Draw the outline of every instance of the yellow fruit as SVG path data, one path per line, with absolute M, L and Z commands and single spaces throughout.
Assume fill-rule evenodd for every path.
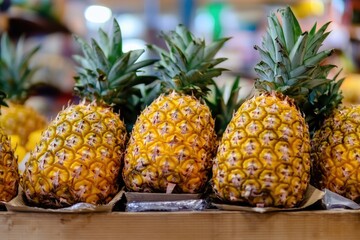
M 235 114 L 228 126 L 219 145 L 213 168 L 213 186 L 216 193 L 220 198 L 233 202 L 243 202 L 255 206 L 294 207 L 302 200 L 308 185 L 310 176 L 310 143 L 308 127 L 304 119 L 291 100 L 279 95 L 262 94 L 245 102 Z
M 296 15 L 300 18 L 312 17 L 317 16 L 323 16 L 325 9 L 324 2 L 321 0 L 301 0 L 303 1 L 299 1 L 299 3 L 294 5 L 293 10 Z
M 38 142 L 40 141 L 42 132 L 45 130 L 43 129 L 39 129 L 39 130 L 31 132 L 29 136 L 28 140 L 25 146 L 26 150 L 29 151 L 33 150 Z
M 48 207 L 59 207 L 68 206 L 78 202 L 85 202 L 95 204 L 104 204 L 109 202 L 119 189 L 118 180 L 122 157 L 125 146 L 126 132 L 124 124 L 111 109 L 93 104 L 82 103 L 78 105 L 72 105 L 59 113 L 55 120 L 51 122 L 44 132 L 39 143 L 31 154 L 23 175 L 22 186 L 28 200 L 33 204 Z
M 24 105 L 11 103 L 13 104 L 9 104 L 9 108 L 2 108 L 2 114 L 0 117 L 0 125 L 5 131 L 9 135 L 18 135 L 20 138 L 20 144 L 24 146 L 28 140 L 29 134 L 34 131 L 45 128 L 47 121 L 45 118 L 32 108 Z
M 125 155 L 123 174 L 124 181 L 128 190 L 142 192 L 162 192 L 193 193 L 201 192 L 208 181 L 211 169 L 211 160 L 214 154 L 217 142 L 212 115 L 207 105 L 200 99 L 209 93 L 209 86 L 214 83 L 212 78 L 220 75 L 224 69 L 215 66 L 226 59 L 214 57 L 228 39 L 220 39 L 208 45 L 201 39 L 197 38 L 187 29 L 180 24 L 175 30 L 161 36 L 168 46 L 166 50 L 153 45 L 149 47 L 159 53 L 160 59 L 155 65 L 161 75 L 162 94 L 143 111 L 138 118 L 132 131 Z
M 312 156 L 314 164 L 314 181 L 320 189 L 326 188 L 334 192 L 344 196 L 356 202 L 360 202 L 360 132 L 359 128 L 360 120 L 360 106 L 344 106 L 334 111 L 333 115 L 328 118 L 323 125 L 314 135 L 312 142 Z
M 21 146 L 17 146 L 15 149 L 15 154 L 18 160 L 18 164 L 20 165 L 24 159 L 25 155 L 28 153 L 25 148 Z
M 11 147 L 14 149 L 21 144 L 21 140 L 20 136 L 16 135 L 8 135 L 11 143 Z
M 137 61 L 145 50 L 138 50 L 123 52 L 120 26 L 114 18 L 112 37 L 99 28 L 100 41 L 92 40 L 90 45 L 80 38 L 75 38 L 82 48 L 83 56 L 77 55 L 73 57 L 79 64 L 75 80 L 74 93 L 84 101 L 76 105 L 71 105 L 62 110 L 43 132 L 40 140 L 32 151 L 24 172 L 21 183 L 27 200 L 30 204 L 42 207 L 51 207 L 56 208 L 69 206 L 81 202 L 96 204 L 106 204 L 118 193 L 121 181 L 120 174 L 127 137 L 125 125 L 118 114 L 113 111 L 113 107 L 119 109 L 135 109 L 136 101 L 140 94 L 139 88 L 135 85 L 151 82 L 154 78 L 144 75 L 140 77 L 136 74 L 143 67 L 153 63 L 153 60 Z M 131 112 L 124 112 L 124 114 L 138 114 Z
M 360 93 L 359 95 L 360 89 L 360 74 L 350 74 L 348 75 L 347 75 L 341 87 L 342 92 L 344 97 L 343 102 L 343 103 L 348 105 L 355 104 L 359 104 L 360 102 Z
M 18 164 L 20 165 L 28 151 L 21 145 L 21 141 L 19 136 L 17 135 L 9 135 L 9 137 L 11 144 L 11 148 L 14 149 L 14 153 L 18 160 Z
M 16 196 L 18 192 L 19 176 L 18 169 L 17 160 L 11 147 L 11 144 L 9 139 L 0 127 L 0 201 L 5 201 L 5 202 L 9 201 Z
M 226 129 L 220 142 L 216 156 L 213 163 L 213 188 L 217 196 L 223 201 L 261 207 L 279 207 L 290 208 L 299 206 L 304 197 L 310 181 L 311 168 L 310 153 L 310 132 L 308 122 L 312 123 L 311 127 L 317 126 L 316 117 L 323 114 L 324 109 L 319 109 L 313 106 L 329 100 L 325 94 L 340 86 L 328 79 L 327 75 L 334 66 L 321 63 L 333 52 L 329 50 L 319 50 L 328 33 L 326 31 L 328 23 L 318 29 L 315 23 L 310 32 L 303 32 L 300 25 L 289 6 L 271 14 L 268 18 L 269 26 L 262 40 L 261 46 L 254 46 L 260 56 L 260 61 L 254 68 L 259 77 L 255 81 L 255 96 L 242 104 L 233 117 Z M 303 116 L 305 111 L 311 114 Z M 335 96 L 332 101 L 339 100 Z M 317 94 L 326 99 L 318 98 Z
M 175 191 L 187 193 L 195 193 L 202 190 L 208 179 L 208 173 L 211 167 L 211 160 L 216 144 L 216 137 L 214 129 L 214 121 L 211 116 L 211 113 L 208 107 L 192 96 L 187 96 L 173 92 L 170 94 L 161 96 L 145 109 L 139 117 L 133 129 L 131 137 L 125 156 L 125 163 L 123 174 L 126 186 L 132 191 L 143 191 L 166 192 L 169 183 L 176 184 Z

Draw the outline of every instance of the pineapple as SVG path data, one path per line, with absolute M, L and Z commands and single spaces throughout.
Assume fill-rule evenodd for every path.
M 47 123 L 47 119 L 30 106 L 26 106 L 25 102 L 28 98 L 32 86 L 31 79 L 36 70 L 35 68 L 30 68 L 29 63 L 33 56 L 39 50 L 39 46 L 32 49 L 26 54 L 24 50 L 24 40 L 22 37 L 16 45 L 12 44 L 7 34 L 5 32 L 1 37 L 0 60 L 0 83 L 3 89 L 6 93 L 8 97 L 8 102 L 9 108 L 3 109 L 3 113 L 0 119 L 0 125 L 8 135 L 18 135 L 21 141 L 20 142 L 21 146 L 25 146 L 28 139 L 29 134 L 34 131 L 45 128 Z
M 208 107 L 200 98 L 205 96 L 209 90 L 208 86 L 213 83 L 212 78 L 220 75 L 224 69 L 214 67 L 226 59 L 213 57 L 228 39 L 221 39 L 206 46 L 204 40 L 197 38 L 180 24 L 176 29 L 168 34 L 161 34 L 167 45 L 168 51 L 155 46 L 151 46 L 160 56 L 160 61 L 155 65 L 162 76 L 163 93 L 144 110 L 138 118 L 132 131 L 130 140 L 125 153 L 123 176 L 127 189 L 131 191 L 142 192 L 196 193 L 201 191 L 206 184 L 211 167 L 211 161 L 216 145 L 216 136 L 214 128 L 214 121 Z
M 11 146 L 10 140 L 2 128 L 0 126 L 0 201 L 7 202 L 16 196 L 18 192 L 19 177 L 18 170 L 17 159 Z M 4 101 L 5 95 L 1 90 L 0 92 L 0 105 L 6 106 Z
M 349 73 L 344 80 L 344 82 L 341 86 L 341 88 L 342 94 L 344 98 L 342 102 L 343 104 L 348 105 L 360 104 L 360 97 L 359 93 L 360 87 L 360 74 L 358 73 Z
M 312 142 L 311 154 L 313 162 L 313 184 L 321 189 L 327 189 L 354 201 L 360 204 L 360 182 L 359 178 L 360 170 L 360 143 L 359 139 L 360 133 L 358 126 L 360 123 L 360 105 L 341 105 L 342 93 L 340 90 L 343 79 L 337 81 L 333 80 L 328 82 L 327 93 L 329 101 L 315 101 L 319 104 L 318 109 L 326 109 L 327 111 L 323 118 L 319 120 L 318 127 L 313 135 Z M 318 95 L 314 99 L 318 100 Z
M 125 125 L 118 114 L 112 111 L 112 106 L 120 106 L 114 104 L 128 104 L 127 100 L 131 99 L 133 92 L 137 92 L 136 85 L 141 83 L 143 78 L 138 76 L 139 69 L 155 62 L 151 60 L 137 61 L 145 50 L 135 50 L 124 53 L 122 49 L 122 39 L 120 27 L 114 18 L 112 37 L 99 28 L 100 42 L 92 39 L 90 44 L 77 37 L 75 38 L 80 45 L 84 56 L 74 56 L 79 65 L 74 88 L 75 92 L 82 100 L 77 104 L 72 104 L 63 109 L 44 131 L 40 141 L 32 152 L 23 175 L 21 184 L 29 204 L 44 207 L 56 208 L 69 206 L 79 202 L 84 202 L 97 205 L 108 203 L 118 191 L 120 186 L 120 174 L 127 136 Z M 126 112 L 122 114 L 134 114 Z
M 360 182 L 359 178 L 360 170 L 360 143 L 359 139 L 360 133 L 358 126 L 360 122 L 360 105 L 354 106 L 339 106 L 333 113 L 323 124 L 320 129 L 316 131 L 312 140 L 312 156 L 314 163 L 314 184 L 321 189 L 326 188 L 330 190 L 354 201 L 360 204 Z
M 328 34 L 324 32 L 328 24 L 316 31 L 316 25 L 308 32 L 303 32 L 291 9 L 287 7 L 279 10 L 281 21 L 274 12 L 268 18 L 269 27 L 263 39 L 262 47 L 254 46 L 260 53 L 261 61 L 256 65 L 255 69 L 259 76 L 255 83 L 256 95 L 243 103 L 234 115 L 226 129 L 213 162 L 213 177 L 212 181 L 214 192 L 221 200 L 232 203 L 241 203 L 261 207 L 278 207 L 289 208 L 296 207 L 303 199 L 310 180 L 310 134 L 308 126 L 302 113 L 298 107 L 305 103 L 312 89 L 326 83 L 326 79 L 318 78 L 322 60 L 328 56 L 333 51 L 327 50 L 319 52 L 319 48 Z

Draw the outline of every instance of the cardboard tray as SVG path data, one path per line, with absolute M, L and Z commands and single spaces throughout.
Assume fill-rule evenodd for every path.
M 230 204 L 212 203 L 212 205 L 221 210 L 232 211 L 244 211 L 262 213 L 270 212 L 287 211 L 295 211 L 307 208 L 319 201 L 323 199 L 325 193 L 310 185 L 309 186 L 305 194 L 304 200 L 302 202 L 298 207 L 292 208 L 287 208 L 265 207 L 264 208 L 258 207 L 253 207 L 236 205 Z
M 124 193 L 124 190 L 119 191 L 109 203 L 104 205 L 97 205 L 86 203 L 78 203 L 68 207 L 56 209 L 44 208 L 29 206 L 25 204 L 23 193 L 21 188 L 17 197 L 8 202 L 4 203 L 5 206 L 8 211 L 17 212 L 33 212 L 56 213 L 78 213 L 101 212 L 111 212 L 116 203 L 121 199 Z

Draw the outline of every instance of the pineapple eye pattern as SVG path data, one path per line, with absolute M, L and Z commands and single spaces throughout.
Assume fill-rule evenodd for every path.
M 210 116 L 209 109 L 204 105 L 196 103 L 195 98 L 186 96 L 184 97 L 177 93 L 173 92 L 166 96 L 162 96 L 156 100 L 143 112 L 134 128 L 125 157 L 125 166 L 123 172 L 127 188 L 134 190 L 165 192 L 168 184 L 176 184 L 176 189 L 182 192 L 195 192 L 202 188 L 208 177 L 207 173 L 210 171 L 211 165 L 209 162 L 213 154 L 215 134 L 213 127 L 214 121 Z M 137 180 L 135 184 L 132 179 L 135 175 Z
M 346 107 L 336 110 L 331 118 L 327 119 L 322 127 L 319 131 L 315 132 L 312 143 L 312 157 L 316 160 L 314 168 L 316 171 L 316 176 L 319 176 L 318 183 L 318 188 L 326 188 L 343 196 L 357 202 L 360 202 L 360 191 L 358 185 L 358 181 L 354 181 L 358 178 L 358 173 L 360 169 L 360 137 L 358 124 L 359 124 L 358 112 L 360 112 L 360 107 L 357 106 L 353 107 Z
M 79 201 L 83 202 L 98 203 L 105 201 L 109 201 L 113 195 L 117 192 L 117 180 L 119 173 L 120 161 L 121 161 L 126 137 L 122 136 L 125 131 L 125 127 L 117 115 L 107 111 L 100 111 L 98 106 L 94 105 L 71 105 L 69 110 L 59 113 L 58 121 L 53 122 L 48 126 L 48 130 L 43 134 L 43 138 L 37 146 L 29 161 L 29 165 L 25 179 L 27 185 L 29 186 L 39 178 L 45 179 L 40 183 L 38 188 L 25 189 L 26 194 L 33 199 L 35 195 L 46 199 L 49 192 L 56 192 L 59 194 L 55 200 L 53 195 L 47 200 L 47 204 L 58 207 L 61 205 L 67 206 Z M 95 195 L 91 192 L 97 192 L 100 194 Z M 35 171 L 37 175 L 33 174 Z
M 255 205 L 260 202 L 265 205 L 273 204 L 274 199 L 279 199 L 279 206 L 294 204 L 301 200 L 309 179 L 309 174 L 303 174 L 304 169 L 306 173 L 311 167 L 304 161 L 298 161 L 299 156 L 309 157 L 310 148 L 303 145 L 310 146 L 306 141 L 310 137 L 306 135 L 306 124 L 300 113 L 295 108 L 291 108 L 283 102 L 277 104 L 274 100 L 268 101 L 266 95 L 260 95 L 241 106 L 234 116 L 223 136 L 213 168 L 214 184 L 214 189 L 219 197 L 238 202 L 246 202 Z M 276 193 L 272 190 L 276 187 L 283 184 L 287 192 Z M 301 179 L 303 183 L 300 188 L 291 183 L 291 179 Z M 289 196 L 295 194 L 299 199 L 285 201 Z M 281 109 L 287 109 L 282 116 L 280 113 Z M 299 119 L 303 119 L 302 123 Z M 275 169 L 271 171 L 268 169 Z
M 66 146 L 73 149 L 79 149 L 77 148 L 81 147 L 82 142 L 81 137 L 76 134 L 72 134 L 68 136 L 65 141 L 65 146 Z

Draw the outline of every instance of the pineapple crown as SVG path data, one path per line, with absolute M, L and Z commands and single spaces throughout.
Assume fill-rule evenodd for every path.
M 160 60 L 154 65 L 161 75 L 163 91 L 168 92 L 174 90 L 186 94 L 193 95 L 198 98 L 205 96 L 211 90 L 207 87 L 213 84 L 213 78 L 219 76 L 226 69 L 214 67 L 217 65 L 226 60 L 226 58 L 214 58 L 217 53 L 229 38 L 222 38 L 206 46 L 204 39 L 197 38 L 184 26 L 179 24 L 174 31 L 172 31 L 167 34 L 161 33 L 160 37 L 164 39 L 168 51 L 154 45 L 150 45 L 149 48 L 154 50 L 160 56 Z
M 332 114 L 333 110 L 337 108 L 341 104 L 343 97 L 340 87 L 344 80 L 344 78 L 338 79 L 340 72 L 340 70 L 334 77 L 330 79 L 324 84 L 318 86 L 312 89 L 305 104 L 300 107 L 305 114 L 305 118 L 309 126 L 311 136 L 316 130 L 320 128 L 325 119 Z M 328 69 L 325 69 L 324 74 L 327 77 L 330 66 Z
M 309 126 L 310 133 L 312 134 L 342 101 L 342 95 L 340 89 L 343 79 L 338 80 L 339 72 L 332 78 L 328 77 L 329 73 L 337 66 L 321 63 L 334 52 L 331 50 L 318 51 L 329 34 L 326 30 L 330 23 L 326 23 L 316 31 L 317 26 L 316 22 L 309 32 L 302 32 L 300 25 L 290 8 L 290 7 L 279 10 L 281 17 L 281 23 L 273 12 L 268 20 L 269 27 L 263 39 L 262 48 L 254 46 L 260 53 L 262 61 L 258 63 L 255 69 L 259 76 L 256 82 L 256 88 L 268 91 L 274 90 L 281 92 L 285 95 L 294 99 L 296 104 L 305 115 L 305 118 Z
M 259 77 L 256 81 L 255 88 L 267 91 L 278 91 L 289 97 L 293 98 L 298 106 L 302 106 L 308 101 L 308 97 L 312 89 L 327 83 L 329 80 L 324 72 L 328 72 L 336 66 L 330 65 L 321 65 L 322 61 L 332 54 L 333 50 L 328 50 L 318 51 L 329 34 L 326 30 L 330 22 L 325 24 L 316 32 L 317 24 L 315 23 L 311 30 L 303 32 L 299 24 L 290 7 L 287 7 L 279 10 L 281 22 L 274 12 L 268 18 L 268 29 L 262 40 L 262 47 L 256 46 L 254 48 L 260 52 L 261 61 L 256 65 L 255 70 Z
M 140 84 L 147 84 L 157 79 L 153 76 L 138 75 L 141 68 L 153 64 L 156 60 L 147 60 L 139 61 L 139 57 L 146 51 L 142 49 L 123 52 L 122 36 L 120 27 L 115 18 L 113 21 L 112 35 L 110 36 L 100 28 L 98 32 L 99 40 L 91 39 L 90 45 L 75 35 L 75 39 L 81 47 L 83 56 L 75 55 L 74 58 L 80 65 L 77 69 L 77 76 L 74 77 L 75 81 L 74 91 L 76 95 L 89 101 L 94 101 L 112 106 L 116 105 L 120 109 L 126 108 L 131 111 L 133 106 L 134 96 L 141 97 L 141 91 L 136 86 Z
M 225 100 L 226 91 L 224 87 L 220 88 L 214 81 L 214 89 L 213 94 L 210 94 L 204 99 L 211 110 L 213 117 L 215 120 L 215 129 L 218 137 L 221 137 L 232 118 L 234 113 L 242 104 L 248 96 L 244 97 L 240 97 L 240 77 L 236 77 L 236 78 L 230 88 L 229 96 Z
M 28 97 L 30 91 L 33 84 L 31 81 L 32 76 L 37 70 L 37 68 L 31 68 L 29 65 L 31 60 L 34 55 L 40 48 L 40 46 L 35 47 L 26 53 L 24 49 L 24 44 L 25 40 L 22 36 L 17 43 L 12 43 L 9 38 L 7 33 L 4 33 L 1 38 L 0 49 L 0 82 L 3 90 L 7 95 L 10 101 L 20 103 L 24 103 Z

